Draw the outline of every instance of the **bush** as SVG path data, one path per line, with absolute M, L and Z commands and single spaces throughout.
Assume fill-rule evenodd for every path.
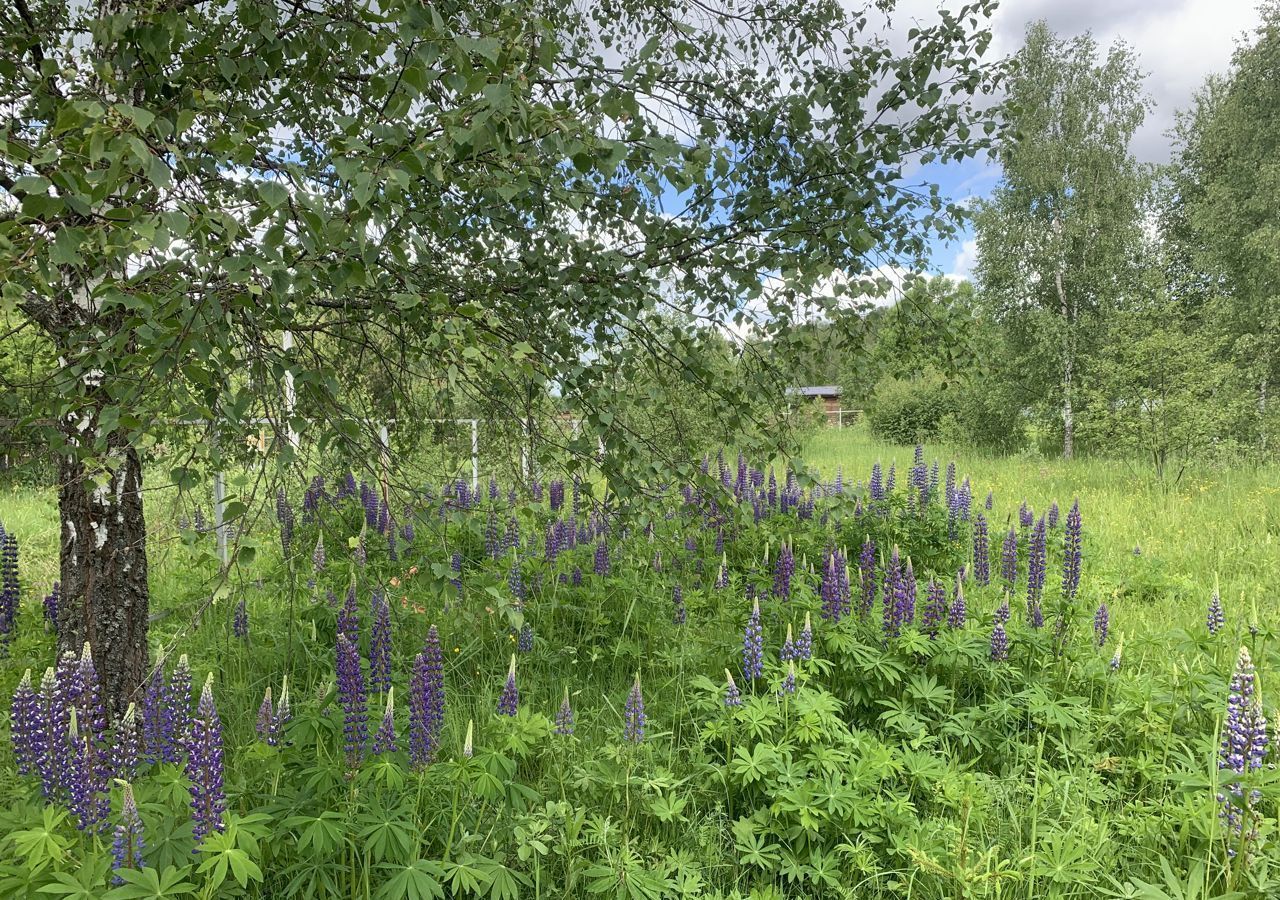
M 1005 453 L 1017 452 L 1026 445 L 1026 429 L 1022 406 L 1007 390 L 1008 381 L 975 374 L 967 380 L 953 385 L 948 389 L 950 410 L 943 418 L 940 424 L 941 437 L 947 442 Z
M 904 445 L 935 440 L 940 436 L 944 417 L 953 412 L 955 400 L 954 393 L 937 373 L 928 373 L 909 379 L 884 378 L 877 383 L 872 401 L 867 411 L 867 419 L 873 433 L 882 439 Z

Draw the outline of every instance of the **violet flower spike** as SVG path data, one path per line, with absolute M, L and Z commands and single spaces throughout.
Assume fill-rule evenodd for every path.
M 624 739 L 631 743 L 641 743 L 645 738 L 646 717 L 639 673 L 637 672 L 630 692 L 624 707 Z

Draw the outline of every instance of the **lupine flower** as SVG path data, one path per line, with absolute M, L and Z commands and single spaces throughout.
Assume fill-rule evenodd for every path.
M 318 573 L 324 570 L 326 566 L 326 554 L 323 539 L 323 534 L 318 536 L 312 557 L 313 571 Z
M 373 689 L 386 694 L 391 688 L 392 676 L 392 641 L 390 607 L 382 591 L 374 590 L 371 601 L 373 623 L 371 628 L 370 651 L 370 681 Z
M 280 743 L 285 743 L 284 738 L 285 727 L 291 720 L 291 708 L 287 674 L 282 679 L 282 685 L 272 724 L 272 728 L 270 738 L 267 743 L 274 746 Z
M 48 628 L 57 633 L 58 608 L 60 597 L 60 582 L 54 581 L 51 588 L 50 593 L 45 596 L 43 600 L 43 612 Z
M 263 700 L 259 708 L 255 725 L 255 729 L 260 739 L 266 743 L 274 745 L 273 728 L 274 728 L 275 712 L 272 696 L 272 689 L 269 684 L 265 690 Z
M 876 567 L 877 555 L 877 549 L 874 540 L 868 535 L 864 540 L 859 557 L 859 567 L 861 594 L 860 617 L 865 619 L 869 616 L 874 605 L 877 592 L 878 580 Z
M 810 613 L 806 611 L 804 625 L 796 641 L 795 648 L 795 659 L 802 661 L 808 661 L 812 658 L 813 636 Z
M 445 695 L 443 675 L 443 654 L 436 625 L 432 625 L 429 630 L 423 651 L 415 658 L 410 697 L 410 757 L 415 767 L 422 767 L 433 761 L 439 748 L 440 734 L 443 728 Z
M 276 514 L 280 529 L 282 549 L 286 558 L 290 555 L 295 523 L 294 513 L 283 487 L 277 490 L 276 505 Z
M 353 552 L 353 558 L 357 565 L 362 568 L 367 564 L 367 552 L 362 534 L 358 536 L 356 546 Z
M 191 786 L 193 830 L 198 848 L 208 834 L 222 830 L 226 803 L 223 785 L 223 756 L 221 723 L 214 703 L 212 691 L 213 677 L 211 673 L 205 682 L 191 727 L 190 738 L 188 742 L 186 772 Z
M 774 569 L 773 596 L 786 600 L 790 600 L 792 579 L 795 569 L 795 559 L 794 554 L 789 544 L 783 543 L 780 548 Z
M 567 685 L 564 689 L 562 702 L 555 716 L 555 724 L 554 733 L 564 736 L 573 735 L 575 728 L 575 716 L 571 705 Z
M 877 461 L 873 465 L 869 481 L 869 494 L 872 501 L 879 501 L 885 498 L 885 493 L 882 478 L 881 464 Z
M 965 625 L 967 616 L 966 604 L 963 592 L 962 579 L 956 578 L 952 601 L 947 614 L 947 626 L 952 629 L 963 629 Z
M 601 576 L 607 576 L 610 571 L 610 561 L 608 548 L 606 542 L 602 539 L 596 543 L 594 558 L 594 574 Z
M 1257 677 L 1248 649 L 1242 645 L 1230 685 L 1219 752 L 1218 767 L 1220 771 L 1242 775 L 1261 769 L 1265 763 L 1269 741 Z M 1220 785 L 1218 800 L 1222 807 L 1220 816 L 1226 826 L 1249 842 L 1257 837 L 1257 816 L 1255 806 L 1262 797 L 1257 789 L 1246 790 L 1240 783 L 1228 781 Z
M 947 613 L 947 601 L 945 587 L 931 578 L 926 589 L 926 600 L 921 619 L 921 630 L 932 638 L 936 638 L 942 623 Z
M 1028 572 L 1027 576 L 1028 604 L 1030 606 L 1038 603 L 1042 596 L 1045 580 L 1047 561 L 1047 540 L 1045 519 L 1041 517 L 1036 523 L 1032 530 L 1028 548 Z
M 676 584 L 673 589 L 673 620 L 674 624 L 679 625 L 685 624 L 687 616 L 687 611 L 683 595 L 682 585 Z
M 145 865 L 143 853 L 145 849 L 142 824 L 131 783 L 125 782 L 122 791 L 122 802 L 121 819 L 114 832 L 113 849 L 113 871 L 118 872 L 123 869 L 142 869 Z M 117 874 L 113 879 L 113 884 L 124 884 L 123 879 Z
M 11 710 L 11 733 L 19 775 L 27 775 L 35 769 L 37 764 L 37 750 L 41 728 L 39 703 L 31 679 L 31 670 L 27 668 L 13 695 Z
M 726 681 L 726 685 L 724 697 L 724 705 L 731 708 L 738 707 L 742 705 L 741 693 L 729 670 L 725 669 Z
M 716 589 L 723 589 L 729 586 L 729 578 L 727 566 L 727 557 L 722 553 L 722 558 L 714 585 Z
M 513 716 L 517 714 L 519 702 L 519 694 L 516 682 L 515 654 L 512 654 L 505 684 L 500 696 L 497 707 L 498 715 Z
M 580 587 L 583 582 L 583 574 L 580 567 L 574 567 L 571 576 L 571 584 L 575 587 Z
M 359 642 L 359 623 L 358 608 L 355 579 L 353 575 L 345 597 L 344 605 L 338 613 L 336 627 L 338 634 L 345 636 L 350 643 L 356 646 Z
M 885 486 L 885 497 L 889 496 L 894 493 L 896 480 L 896 463 L 891 462 L 886 479 Z
M 974 520 L 973 553 L 973 570 L 976 583 L 981 586 L 987 586 L 990 581 L 990 555 L 988 529 L 988 524 L 985 516 L 979 513 Z
M 473 739 L 474 721 L 469 718 L 462 751 L 463 758 L 469 759 L 473 757 L 474 750 Z
M 785 662 L 794 658 L 796 653 L 796 649 L 793 634 L 793 626 L 788 622 L 787 631 L 787 635 L 779 654 L 780 661 Z
M 795 694 L 797 688 L 796 675 L 794 660 L 788 661 L 788 670 L 780 688 L 779 695 Z
M 823 618 L 837 623 L 846 612 L 847 597 L 842 596 L 840 578 L 837 568 L 838 552 L 833 550 L 827 554 L 826 560 L 821 579 L 819 592 L 822 602 L 821 614 Z
M 19 571 L 19 546 L 16 536 L 0 527 L 0 644 L 6 645 L 13 631 L 20 606 L 21 590 Z
M 37 709 L 37 727 L 32 736 L 32 752 L 34 764 L 40 776 L 43 797 L 47 800 L 52 799 L 62 785 L 65 773 L 65 735 L 55 670 L 49 666 L 42 677 Z
M 136 777 L 140 753 L 140 724 L 137 718 L 135 703 L 130 703 L 116 728 L 109 750 L 111 758 L 110 768 L 115 777 L 127 781 L 131 781 Z
M 1056 499 L 1050 506 L 1047 515 L 1047 524 L 1049 529 L 1056 529 L 1059 523 L 1060 512 Z
M 1123 635 L 1121 635 L 1109 664 L 1111 673 L 1118 671 L 1121 665 L 1121 659 L 1123 647 Z
M 517 652 L 524 654 L 532 652 L 534 647 L 534 631 L 532 626 L 528 621 L 522 624 L 517 636 Z
M 748 680 L 753 680 L 763 674 L 763 633 L 760 614 L 759 602 L 757 598 L 753 603 L 753 609 L 744 631 L 743 656 L 743 674 Z
M 1027 612 L 1028 623 L 1032 628 L 1037 629 L 1042 628 L 1044 624 L 1043 610 L 1039 600 L 1029 601 Z
M 336 662 L 338 699 L 343 710 L 344 732 L 344 749 L 349 767 L 354 768 L 363 758 L 368 738 L 367 705 L 367 691 L 358 650 L 348 639 L 344 633 L 337 636 Z
M 1011 615 L 1010 605 L 1006 597 L 996 611 L 995 616 L 996 621 L 1003 623 L 1007 623 L 1010 619 Z
M 162 758 L 164 762 L 179 762 L 187 746 L 191 723 L 191 675 L 187 655 L 183 653 L 171 675 L 165 694 L 162 718 L 163 733 L 162 742 Z
M 902 569 L 898 548 L 895 546 L 885 570 L 885 576 L 882 600 L 883 612 L 883 632 L 886 637 L 893 638 L 899 635 L 903 626 L 908 621 L 905 617 L 909 607 L 913 607 L 908 591 L 907 581 Z
M 645 736 L 646 717 L 639 673 L 637 672 L 630 692 L 624 707 L 624 739 L 632 743 L 639 743 L 643 741 Z
M 1104 600 L 1098 607 L 1095 613 L 1093 624 L 1096 641 L 1098 646 L 1101 647 L 1105 645 L 1107 641 L 1109 633 L 1109 610 L 1107 605 Z
M 374 736 L 372 751 L 373 755 L 381 755 L 387 753 L 394 753 L 397 749 L 394 719 L 394 687 L 388 687 L 386 694 L 386 699 L 382 721 Z
M 237 637 L 243 640 L 247 639 L 248 635 L 249 624 L 246 603 L 246 598 L 242 595 L 235 608 L 233 619 L 233 634 Z
M 1018 540 L 1016 532 L 1011 526 L 1004 538 L 1001 555 L 1001 577 L 1005 582 L 1008 589 L 1012 590 L 1017 580 L 1017 572 Z
M 984 501 L 984 508 L 989 511 L 993 509 L 993 491 L 989 491 Z
M 452 553 L 450 566 L 452 574 L 450 582 L 453 586 L 459 598 L 462 594 L 462 557 L 460 553 L 456 551 Z
M 70 810 L 76 817 L 78 830 L 94 833 L 105 818 L 104 800 L 101 796 L 97 768 L 94 763 L 93 736 L 81 730 L 77 708 L 72 707 L 69 711 L 69 723 L 67 732 L 68 762 L 66 769 L 66 785 Z
M 1206 621 L 1210 635 L 1216 635 L 1225 625 L 1225 615 L 1223 607 L 1221 603 L 1219 591 L 1215 585 L 1209 606 Z
M 1003 622 L 997 619 L 995 623 L 991 634 L 989 655 L 991 660 L 997 662 L 1002 662 L 1008 660 L 1009 646 L 1008 639 Z
M 1069 601 L 1074 600 L 1079 586 L 1081 567 L 1082 522 L 1078 499 L 1074 503 L 1067 516 L 1064 533 L 1063 598 Z

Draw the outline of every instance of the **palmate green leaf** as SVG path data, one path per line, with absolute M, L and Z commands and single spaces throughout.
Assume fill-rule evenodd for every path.
M 188 896 L 195 893 L 197 889 L 196 885 L 185 880 L 190 871 L 190 866 L 176 867 L 167 865 L 162 873 L 153 868 L 117 870 L 116 875 L 126 883 L 112 889 L 103 896 L 103 900 L 167 900 L 173 898 Z
M 445 897 L 445 892 L 439 880 L 442 875 L 442 868 L 437 862 L 420 859 L 408 865 L 386 865 L 382 868 L 391 875 L 376 894 L 377 900 L 432 900 Z
M 29 867 L 35 871 L 40 871 L 52 863 L 60 863 L 67 859 L 70 840 L 61 833 L 61 826 L 68 816 L 67 812 L 52 805 L 44 807 L 42 815 L 43 821 L 40 827 L 18 831 L 10 835 L 19 855 L 24 857 Z
M 305 854 L 320 856 L 327 856 L 336 852 L 345 839 L 345 823 L 341 814 L 331 811 L 326 811 L 317 816 L 295 816 L 287 819 L 281 824 L 285 829 L 299 829 L 297 845 L 299 851 Z
M 100 896 L 103 882 L 102 872 L 99 866 L 84 866 L 73 872 L 60 871 L 53 874 L 54 882 L 40 887 L 37 892 L 41 894 L 59 897 L 65 900 L 95 900 Z

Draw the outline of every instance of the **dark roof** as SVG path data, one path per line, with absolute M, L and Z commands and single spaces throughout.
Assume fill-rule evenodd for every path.
M 841 396 L 842 392 L 841 386 L 836 385 L 820 385 L 816 386 L 805 386 L 789 388 L 787 392 L 790 394 L 797 394 L 801 396 L 814 397 Z

